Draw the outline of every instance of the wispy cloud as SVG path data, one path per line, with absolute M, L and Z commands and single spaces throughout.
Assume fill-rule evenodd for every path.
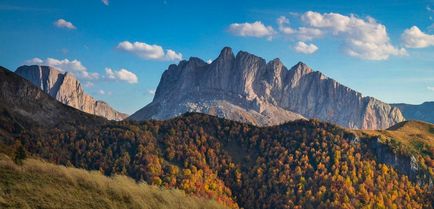
M 72 30 L 75 30 L 76 29 L 76 25 L 75 27 L 72 22 L 67 21 L 64 19 L 59 19 L 55 21 L 54 24 L 56 27 L 60 28 L 64 28 Z
M 109 0 L 101 0 L 101 1 L 104 5 L 109 6 Z
M 428 86 L 427 89 L 431 91 L 434 91 L 434 86 Z

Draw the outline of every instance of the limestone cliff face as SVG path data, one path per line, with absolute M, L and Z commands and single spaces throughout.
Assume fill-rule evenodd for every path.
M 319 72 L 313 70 L 303 63 L 299 63 L 290 69 L 286 68 L 278 58 L 267 63 L 264 59 L 240 50 L 235 56 L 230 48 L 226 47 L 221 52 L 218 58 L 209 64 L 198 58 L 191 58 L 187 61 L 182 61 L 177 65 L 171 65 L 163 74 L 154 99 L 150 104 L 133 114 L 130 119 L 134 120 L 157 119 L 166 119 L 187 112 L 200 112 L 215 115 L 229 119 L 246 122 L 261 126 L 275 125 L 290 120 L 306 118 L 315 118 L 338 124 L 344 127 L 366 129 L 382 129 L 387 128 L 404 119 L 400 111 L 396 108 L 370 97 L 364 97 L 359 93 L 338 83 Z
M 85 93 L 79 81 L 71 74 L 67 72 L 63 73 L 53 67 L 33 65 L 31 66 L 22 66 L 17 69 L 15 73 L 30 81 L 52 97 L 65 104 L 85 112 L 104 117 L 111 120 L 121 120 L 127 117 L 127 115 L 116 111 L 105 102 L 96 100 L 92 97 Z

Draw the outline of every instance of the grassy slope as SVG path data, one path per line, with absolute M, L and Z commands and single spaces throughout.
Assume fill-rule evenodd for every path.
M 104 176 L 96 172 L 90 172 L 85 170 L 60 166 L 33 159 L 29 159 L 25 160 L 22 166 L 18 166 L 10 160 L 8 156 L 0 153 L 0 208 L 79 208 L 83 209 L 88 208 L 150 208 L 154 209 L 173 208 L 211 208 L 215 209 L 224 207 L 211 200 L 200 199 L 186 195 L 183 191 L 177 190 L 166 190 L 151 186 L 144 183 L 138 184 L 128 177 L 122 176 L 116 176 L 112 178 Z
M 417 121 L 406 121 L 398 124 L 386 130 L 361 130 L 355 131 L 357 134 L 367 136 L 379 136 L 383 139 L 392 139 L 398 142 L 406 148 L 411 152 L 415 152 L 423 156 L 428 155 L 433 155 L 432 151 L 434 150 L 434 124 Z

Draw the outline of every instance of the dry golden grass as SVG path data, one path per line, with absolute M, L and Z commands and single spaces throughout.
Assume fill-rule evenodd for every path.
M 22 166 L 17 165 L 6 155 L 0 153 L 0 208 L 105 208 L 139 208 L 160 209 L 183 208 L 187 209 L 200 208 L 225 208 L 214 201 L 199 198 L 186 195 L 182 190 L 168 190 L 162 189 L 142 183 L 139 184 L 130 178 L 124 176 L 106 177 L 97 172 L 90 172 L 85 170 L 55 165 L 38 160 L 32 159 L 25 160 Z
M 428 152 L 434 148 L 434 124 L 417 121 L 406 121 L 398 124 L 386 130 L 356 130 L 352 132 L 362 136 L 379 136 L 384 139 L 391 139 L 395 140 L 411 150 L 409 151 L 415 151 L 424 155 L 426 150 Z

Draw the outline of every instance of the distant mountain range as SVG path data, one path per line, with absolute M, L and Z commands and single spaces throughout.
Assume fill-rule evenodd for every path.
M 276 125 L 291 120 L 309 118 L 315 118 L 340 125 L 345 127 L 363 129 L 384 129 L 404 120 L 400 110 L 372 97 L 364 97 L 359 93 L 345 86 L 317 71 L 313 71 L 310 67 L 300 62 L 288 70 L 278 58 L 267 63 L 264 59 L 247 52 L 241 51 L 234 55 L 231 48 L 225 47 L 216 60 L 209 64 L 198 58 L 193 57 L 186 61 L 182 61 L 177 65 L 171 65 L 163 74 L 152 102 L 129 117 L 130 120 L 165 119 L 171 118 L 186 112 L 199 112 L 261 126 Z
M 425 102 L 419 105 L 406 104 L 402 103 L 392 104 L 391 105 L 400 109 L 404 116 L 407 120 L 417 120 L 424 121 L 432 123 L 434 123 L 434 102 Z
M 36 65 L 28 66 L 25 65 L 18 68 L 15 73 L 30 81 L 35 85 L 54 98 L 61 102 L 84 112 L 104 117 L 110 120 L 122 120 L 129 116 L 128 115 L 115 110 L 105 102 L 96 100 L 85 92 L 82 87 L 81 83 L 77 80 L 73 74 L 67 72 L 63 73 L 59 70 L 53 67 Z

